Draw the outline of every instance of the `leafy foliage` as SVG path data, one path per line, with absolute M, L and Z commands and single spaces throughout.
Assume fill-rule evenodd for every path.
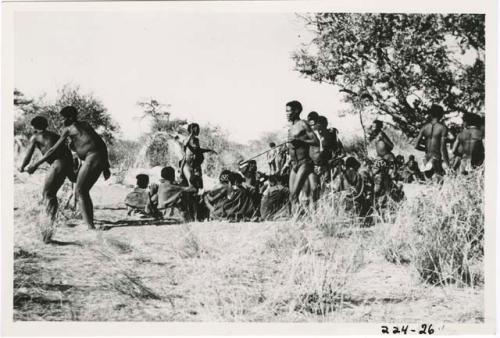
M 375 109 L 378 114 L 390 116 L 396 126 L 409 136 L 415 136 L 420 126 L 426 121 L 425 108 L 431 103 L 441 103 L 447 111 L 465 111 L 484 114 L 484 15 L 464 14 L 382 14 L 316 13 L 304 17 L 306 24 L 311 30 L 314 36 L 310 44 L 304 46 L 293 54 L 297 70 L 311 80 L 334 84 L 346 95 L 345 99 L 353 104 L 356 110 Z M 466 61 L 473 57 L 473 63 Z
M 77 108 L 80 120 L 88 122 L 103 138 L 107 144 L 112 143 L 118 130 L 118 126 L 115 124 L 103 103 L 91 94 L 82 94 L 79 88 L 66 85 L 58 92 L 55 102 L 51 103 L 47 103 L 41 98 L 37 100 L 30 98 L 26 98 L 24 94 L 18 90 L 14 90 L 14 105 L 17 112 L 17 118 L 15 122 L 14 129 L 15 135 L 21 135 L 28 138 L 31 134 L 30 120 L 37 115 L 41 115 L 47 118 L 49 123 L 49 129 L 56 131 L 63 129 L 63 120 L 59 113 L 62 108 L 69 105 L 73 105 Z

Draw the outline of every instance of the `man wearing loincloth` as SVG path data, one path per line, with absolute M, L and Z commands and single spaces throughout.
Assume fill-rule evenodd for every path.
M 44 155 L 41 159 L 27 168 L 28 173 L 34 172 L 39 165 L 61 150 L 61 147 L 66 147 L 65 140 L 70 137 L 75 152 L 83 162 L 77 176 L 76 181 L 75 193 L 79 203 L 83 218 L 89 229 L 95 229 L 93 209 L 93 204 L 90 195 L 90 190 L 102 173 L 106 181 L 110 176 L 110 165 L 108 159 L 108 153 L 106 145 L 102 139 L 87 122 L 78 121 L 77 117 L 78 113 L 76 108 L 72 106 L 68 106 L 62 109 L 60 113 L 64 119 L 65 126 L 59 139 Z
M 485 151 L 483 142 L 484 136 L 483 130 L 481 128 L 481 118 L 477 115 L 470 113 L 463 113 L 463 129 L 459 134 L 453 146 L 452 151 L 453 154 L 458 154 L 460 161 L 459 172 L 462 174 L 466 174 L 483 164 L 485 156 Z M 458 151 L 459 148 L 462 151 Z
M 288 153 L 290 157 L 290 175 L 289 179 L 290 199 L 292 205 L 298 204 L 299 196 L 307 179 L 310 190 L 310 197 L 315 201 L 318 196 L 317 192 L 319 187 L 318 184 L 318 179 L 314 171 L 314 166 L 309 154 L 309 146 L 318 146 L 319 140 L 306 122 L 300 119 L 300 114 L 302 111 L 302 106 L 300 102 L 296 101 L 291 101 L 286 104 L 286 110 L 287 118 L 290 124 L 288 132 Z
M 445 173 L 443 166 L 443 161 L 449 169 L 449 163 L 448 152 L 446 147 L 447 133 L 448 135 L 447 127 L 443 124 L 440 121 L 444 115 L 444 109 L 439 105 L 433 104 L 428 112 L 432 120 L 422 127 L 416 140 L 416 150 L 422 150 L 422 145 L 425 152 L 425 166 L 424 171 L 426 178 L 430 178 L 434 175 L 441 178 Z

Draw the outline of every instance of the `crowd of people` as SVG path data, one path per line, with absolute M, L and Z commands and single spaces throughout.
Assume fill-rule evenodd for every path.
M 194 122 L 188 125 L 189 136 L 183 144 L 184 156 L 179 163 L 179 176 L 171 165 L 161 169 L 161 181 L 152 183 L 146 174 L 138 174 L 136 187 L 125 197 L 128 213 L 161 218 L 171 215 L 178 208 L 185 222 L 207 220 L 252 221 L 281 219 L 313 210 L 321 196 L 344 191 L 345 208 L 369 224 L 373 214 L 385 209 L 389 201 L 399 202 L 404 199 L 403 184 L 431 180 L 439 180 L 450 171 L 467 174 L 484 163 L 484 117 L 464 112 L 462 128 L 456 135 L 452 135 L 451 162 L 448 150 L 450 131 L 442 121 L 444 110 L 440 105 L 432 105 L 428 111 L 429 120 L 421 129 L 415 142 L 415 149 L 425 152 L 422 170 L 414 156 L 393 155 L 394 143 L 384 131 L 384 123 L 376 119 L 368 130 L 368 141 L 374 145 L 376 158 L 358 158 L 348 155 L 340 139 L 338 129 L 328 126 L 328 119 L 314 111 L 308 114 L 305 121 L 300 118 L 303 108 L 299 101 L 291 101 L 286 104 L 286 114 L 289 125 L 287 141 L 277 145 L 273 141 L 265 153 L 268 166 L 266 173 L 259 171 L 255 159 L 240 162 L 236 171 L 224 170 L 220 173 L 218 185 L 208 190 L 204 189 L 202 172 L 203 154 L 216 151 L 200 147 L 200 126 Z M 32 174 L 44 161 L 50 164 L 43 191 L 47 212 L 54 222 L 58 207 L 57 192 L 67 178 L 75 184 L 75 191 L 83 218 L 90 229 L 94 229 L 93 205 L 89 192 L 101 174 L 108 180 L 110 171 L 106 144 L 89 124 L 78 120 L 78 111 L 71 105 L 60 110 L 65 126 L 60 135 L 47 129 L 48 121 L 40 115 L 30 121 L 35 131 L 20 170 Z M 35 148 L 40 150 L 43 156 L 29 166 Z M 76 154 L 81 164 L 77 168 L 71 152 Z M 71 140 L 68 147 L 66 139 Z

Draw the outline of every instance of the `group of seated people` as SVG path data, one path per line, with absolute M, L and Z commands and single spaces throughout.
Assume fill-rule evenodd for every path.
M 128 209 L 128 215 L 136 215 L 152 217 L 159 219 L 172 214 L 174 209 L 178 210 L 185 222 L 206 220 L 251 221 L 260 221 L 285 219 L 291 216 L 287 173 L 267 175 L 258 171 L 254 160 L 243 165 L 240 171 L 223 170 L 219 176 L 219 181 L 212 189 L 204 191 L 176 182 L 174 167 L 166 167 L 162 169 L 160 183 L 150 183 L 148 175 L 138 174 L 136 187 L 124 199 Z M 380 159 L 373 162 L 368 160 L 361 164 L 355 157 L 349 157 L 339 163 L 339 173 L 331 183 L 331 192 L 346 191 L 346 208 L 361 217 L 368 217 L 376 210 L 384 209 L 389 199 L 400 201 L 404 196 L 401 186 L 385 161 Z M 405 182 L 419 179 L 416 163 L 412 157 L 397 174 L 406 175 Z
M 212 189 L 204 191 L 176 182 L 174 168 L 166 167 L 161 170 L 161 182 L 149 184 L 149 175 L 141 174 L 136 176 L 136 187 L 126 196 L 125 201 L 128 210 L 126 214 L 147 217 L 161 218 L 173 214 L 173 210 L 177 209 L 181 214 L 184 221 L 188 222 L 196 220 L 201 221 L 207 219 L 237 221 L 244 221 L 269 220 L 287 216 L 288 208 L 288 190 L 282 176 L 273 175 L 269 176 L 256 172 L 255 161 L 250 161 L 243 173 L 234 171 L 224 170 L 220 174 L 218 183 Z

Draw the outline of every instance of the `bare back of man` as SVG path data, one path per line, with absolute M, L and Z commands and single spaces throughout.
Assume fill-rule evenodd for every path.
M 478 127 L 474 126 L 469 126 L 460 133 L 458 137 L 459 147 L 461 146 L 462 150 L 462 159 L 463 165 L 467 167 L 466 169 L 470 169 L 478 167 L 482 165 L 484 161 L 485 153 L 483 142 L 483 134 L 482 130 Z
M 51 156 L 46 159 L 46 163 L 50 164 L 45 180 L 43 188 L 43 199 L 46 204 L 46 213 L 50 216 L 51 222 L 55 222 L 58 206 L 57 192 L 63 184 L 67 176 L 74 183 L 76 178 L 72 167 L 73 163 L 71 153 L 67 146 L 63 145 Z M 26 156 L 21 167 L 22 172 L 31 160 L 33 153 L 37 147 L 44 156 L 51 147 L 55 145 L 60 138 L 59 135 L 51 131 L 43 130 L 32 136 Z
M 447 128 L 441 122 L 429 122 L 423 126 L 418 137 L 417 144 L 420 142 L 420 138 L 425 138 L 425 158 L 427 171 L 425 170 L 428 177 L 432 176 L 434 173 L 443 176 L 445 172 L 442 165 L 443 161 L 449 166 L 448 153 L 447 155 L 446 144 Z

